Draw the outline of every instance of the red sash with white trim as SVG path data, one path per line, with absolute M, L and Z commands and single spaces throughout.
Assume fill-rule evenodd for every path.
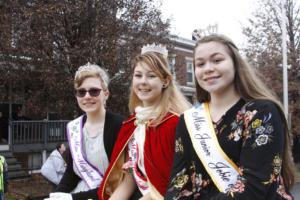
M 238 168 L 234 162 L 227 156 L 220 146 L 214 130 L 207 103 L 204 103 L 196 105 L 192 108 L 184 112 L 184 117 L 187 128 L 194 148 L 199 158 L 216 186 L 220 192 L 226 192 L 230 189 L 232 185 L 236 183 L 238 175 Z
M 76 168 L 78 169 L 79 175 L 86 183 L 90 189 L 92 189 L 97 188 L 100 184 L 103 178 L 103 176 L 101 172 L 97 170 L 98 169 L 94 166 L 93 166 L 87 161 L 86 156 L 83 151 L 83 132 L 82 128 L 83 116 L 81 116 L 68 123 L 67 128 L 67 134 L 68 138 L 69 146 Z

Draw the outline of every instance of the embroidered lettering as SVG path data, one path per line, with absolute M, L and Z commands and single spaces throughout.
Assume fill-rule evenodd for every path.
M 199 131 L 201 130 L 202 124 L 203 122 L 204 124 L 205 120 L 203 117 L 199 116 L 198 117 L 198 112 L 193 112 L 192 114 L 193 120 L 195 127 L 196 130 Z
M 218 162 L 216 163 L 208 163 L 208 165 L 211 169 L 215 169 L 215 170 L 220 176 L 222 180 L 227 182 L 231 180 L 229 178 L 230 176 L 230 172 L 226 171 L 226 168 L 229 169 L 231 168 L 224 163 L 222 162 Z
M 205 140 L 209 140 L 212 138 L 206 133 L 202 134 L 196 134 L 194 135 L 195 139 L 200 140 L 200 144 L 203 150 L 206 154 L 208 156 L 210 156 L 211 152 L 210 154 L 209 146 L 206 142 Z

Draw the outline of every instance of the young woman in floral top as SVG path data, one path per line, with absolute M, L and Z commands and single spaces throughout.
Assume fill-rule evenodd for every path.
M 293 185 L 292 161 L 290 156 L 289 137 L 286 120 L 280 104 L 271 92 L 256 75 L 253 68 L 243 59 L 234 43 L 225 36 L 217 35 L 209 35 L 198 40 L 194 52 L 194 61 L 198 104 L 194 106 L 195 111 L 203 104 L 207 105 L 208 121 L 211 125 L 214 136 L 205 138 L 199 134 L 193 135 L 188 120 L 187 111 L 181 116 L 177 127 L 175 147 L 175 154 L 169 187 L 165 196 L 167 200 L 191 199 L 212 200 L 238 199 L 247 200 L 264 200 L 293 199 L 286 191 Z M 214 165 L 206 160 L 215 159 L 209 157 L 212 150 L 219 151 L 222 158 L 227 156 L 228 163 L 232 163 L 232 169 L 236 169 L 236 176 L 223 171 L 219 164 L 224 160 Z M 224 190 L 220 189 L 216 176 L 221 178 L 225 182 L 230 179 L 234 181 Z M 215 145 L 205 146 L 206 139 L 215 137 Z M 195 120 L 195 130 L 202 130 L 202 126 L 196 126 L 203 121 Z M 215 176 L 210 174 L 219 166 Z M 205 139 L 195 144 L 195 139 Z M 199 151 L 205 154 L 198 153 Z

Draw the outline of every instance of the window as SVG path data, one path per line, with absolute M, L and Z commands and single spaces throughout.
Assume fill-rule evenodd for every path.
M 176 80 L 175 64 L 176 62 L 176 54 L 170 54 L 169 57 L 169 68 L 173 76 L 173 79 Z
M 187 60 L 186 62 L 187 72 L 187 84 L 194 84 L 194 74 L 193 65 L 192 61 Z

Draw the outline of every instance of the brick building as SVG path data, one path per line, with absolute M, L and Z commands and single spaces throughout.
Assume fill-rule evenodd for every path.
M 178 37 L 174 39 L 173 40 L 173 47 L 174 47 L 169 53 L 170 68 L 173 74 L 176 81 L 179 85 L 180 89 L 183 93 L 190 101 L 190 102 L 194 102 L 195 92 L 194 76 L 193 63 L 193 50 L 195 45 L 195 41 L 184 38 Z

